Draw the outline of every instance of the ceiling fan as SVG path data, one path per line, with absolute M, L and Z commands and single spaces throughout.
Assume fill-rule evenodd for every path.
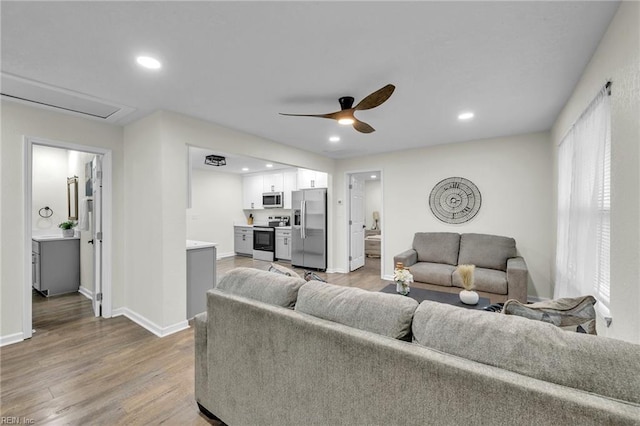
M 375 131 L 373 127 L 366 123 L 357 119 L 354 115 L 355 111 L 371 109 L 379 106 L 387 100 L 395 90 L 395 86 L 391 84 L 387 84 L 386 86 L 370 94 L 363 99 L 353 108 L 354 97 L 347 96 L 338 99 L 342 110 L 326 114 L 293 114 L 279 113 L 282 115 L 327 118 L 337 120 L 340 124 L 347 125 L 351 124 L 354 129 L 362 133 L 371 133 Z

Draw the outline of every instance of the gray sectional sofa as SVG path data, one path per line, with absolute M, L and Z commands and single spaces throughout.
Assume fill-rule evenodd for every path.
M 516 244 L 513 238 L 486 234 L 421 232 L 414 235 L 412 248 L 394 257 L 394 264 L 401 262 L 410 269 L 415 281 L 449 287 L 453 286 L 462 288 L 462 281 L 456 272 L 457 264 L 472 264 L 476 266 L 475 273 L 476 290 L 496 294 L 505 295 L 507 299 L 514 299 L 527 303 L 528 270 L 524 259 L 516 255 Z
M 207 312 L 195 317 L 195 397 L 204 414 L 214 415 L 228 425 L 454 425 L 466 424 L 530 425 L 639 425 L 640 412 L 640 346 L 601 337 L 564 331 L 550 324 L 498 313 L 468 310 L 425 300 L 420 305 L 411 298 L 332 285 L 263 271 L 239 268 L 228 273 L 207 296 Z

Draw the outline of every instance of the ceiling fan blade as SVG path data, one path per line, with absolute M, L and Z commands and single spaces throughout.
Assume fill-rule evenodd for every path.
M 280 115 L 291 116 L 313 117 L 323 118 L 336 119 L 338 114 L 342 111 L 338 111 L 340 112 L 336 112 L 325 114 L 295 114 L 283 113 L 279 113 Z
M 362 133 L 371 133 L 375 131 L 373 127 L 366 123 L 357 119 L 354 120 L 353 127 L 354 129 Z
M 359 102 L 354 109 L 357 110 L 365 110 L 374 108 L 380 105 L 386 101 L 391 95 L 395 89 L 395 85 L 389 84 L 382 88 L 372 93 Z

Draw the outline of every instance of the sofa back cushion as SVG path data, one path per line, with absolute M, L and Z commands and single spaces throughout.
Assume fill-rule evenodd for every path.
M 460 251 L 458 259 L 458 264 L 472 264 L 478 267 L 506 271 L 507 263 L 508 259 L 516 256 L 516 244 L 514 238 L 484 234 L 469 234 L 461 234 L 460 245 Z
M 413 248 L 417 253 L 418 262 L 442 263 L 452 265 L 457 265 L 460 242 L 460 235 L 455 233 L 418 232 L 414 235 Z
M 293 277 L 278 273 L 249 268 L 237 268 L 228 272 L 215 287 L 218 290 L 228 293 L 244 297 L 277 306 L 288 307 L 293 307 L 297 301 L 298 291 L 305 281 L 297 275 Z
M 316 281 L 309 281 L 300 288 L 298 300 L 294 310 L 355 328 L 397 339 L 406 338 L 410 332 L 413 314 L 418 305 L 416 301 L 408 297 L 369 291 L 357 288 L 344 287 Z
M 622 341 L 596 336 L 565 331 L 551 324 L 511 315 L 503 315 L 490 312 L 469 310 L 435 302 L 423 301 L 415 312 L 412 327 L 414 342 L 450 354 L 511 371 L 534 378 L 630 402 L 640 403 L 640 350 L 640 346 Z

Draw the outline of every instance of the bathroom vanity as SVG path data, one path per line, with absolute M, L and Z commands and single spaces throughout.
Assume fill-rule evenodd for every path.
M 60 294 L 75 292 L 79 291 L 80 281 L 80 237 L 43 236 L 32 238 L 32 287 L 47 297 Z

